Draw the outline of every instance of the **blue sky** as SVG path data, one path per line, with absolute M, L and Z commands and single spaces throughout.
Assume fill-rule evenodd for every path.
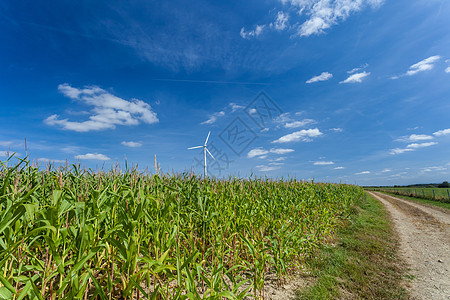
M 440 182 L 450 178 L 450 29 L 450 2 L 442 0 L 289 0 L 225 2 L 185 1 L 7 1 L 0 2 L 0 159 L 4 159 L 9 151 L 25 156 L 25 137 L 31 158 L 43 164 L 49 161 L 79 163 L 91 168 L 108 168 L 115 163 L 138 164 L 139 168 L 154 171 L 154 154 L 163 171 L 180 172 L 191 169 L 202 173 L 202 152 L 187 147 L 201 145 L 211 130 L 210 149 L 216 160 L 208 158 L 209 174 L 217 176 L 247 176 L 251 175 L 363 184 L 407 184 L 421 182 Z

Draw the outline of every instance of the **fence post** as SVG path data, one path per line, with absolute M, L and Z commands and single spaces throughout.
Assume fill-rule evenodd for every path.
M 449 200 L 450 200 L 450 194 L 448 189 L 447 188 L 447 192 Z
M 422 193 L 424 198 L 425 198 L 424 191 L 424 189 L 422 189 Z

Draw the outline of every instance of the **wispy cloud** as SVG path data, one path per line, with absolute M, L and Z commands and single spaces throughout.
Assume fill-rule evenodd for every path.
M 265 27 L 265 25 L 256 25 L 254 30 L 246 31 L 244 27 L 242 27 L 240 32 L 240 36 L 245 39 L 249 39 L 260 36 L 262 33 Z
M 437 142 L 426 142 L 424 143 L 412 143 L 407 145 L 406 148 L 395 148 L 390 150 L 390 154 L 393 155 L 404 154 L 402 153 L 414 151 L 417 149 L 428 147 L 438 144 Z M 429 137 L 433 138 L 434 137 L 423 135 L 413 135 L 415 136 L 411 138 L 411 136 L 409 137 L 410 141 L 415 141 L 426 140 L 430 139 Z
M 432 146 L 438 144 L 435 142 L 428 142 L 426 143 L 414 143 L 407 145 L 407 148 L 414 149 L 422 148 Z
M 441 56 L 437 55 L 436 55 L 425 59 L 415 64 L 411 65 L 409 69 L 405 74 L 409 76 L 417 74 L 417 73 L 433 69 L 435 63 L 439 60 L 440 60 Z
M 345 80 L 340 82 L 341 83 L 361 83 L 363 78 L 364 78 L 370 75 L 372 73 L 368 72 L 364 71 L 365 72 L 357 73 L 351 75 L 346 79 Z
M 369 174 L 372 172 L 368 171 L 363 171 L 361 172 L 355 173 L 355 175 L 362 175 Z
M 287 12 L 283 11 L 278 12 L 274 21 L 268 24 L 268 27 L 280 31 L 288 29 L 295 31 L 293 36 L 306 37 L 313 35 L 323 34 L 328 29 L 346 20 L 351 15 L 367 7 L 375 8 L 380 6 L 385 0 L 281 0 L 287 10 L 295 10 L 296 12 L 292 18 L 291 26 L 287 26 L 290 18 Z M 267 25 L 256 25 L 254 29 L 249 31 L 242 27 L 240 33 L 241 37 L 247 39 L 253 38 L 261 35 Z M 298 19 L 294 19 L 296 15 Z M 306 15 L 306 20 L 303 19 Z
M 276 148 L 272 148 L 271 150 L 270 148 L 270 153 L 276 154 L 280 154 L 281 155 L 289 153 L 294 152 L 294 149 L 290 149 Z
M 251 150 L 250 150 L 247 155 L 248 158 L 251 158 L 264 156 L 268 154 L 270 152 L 262 148 L 256 148 Z
M 322 165 L 320 166 L 327 165 L 334 165 L 334 162 L 330 161 L 317 161 L 312 164 L 317 165 Z
M 260 147 L 253 149 L 248 152 L 247 157 L 250 158 L 258 157 L 259 158 L 264 158 L 268 157 L 266 155 L 270 153 L 275 154 L 281 155 L 293 152 L 295 151 L 294 149 L 276 148 L 272 148 L 269 150 L 265 150 L 264 148 Z M 273 160 L 271 161 L 275 161 L 277 160 Z
M 284 127 L 287 128 L 296 128 L 305 126 L 309 124 L 313 124 L 318 123 L 315 120 L 311 119 L 303 119 L 305 120 L 289 122 L 285 123 Z
M 334 76 L 331 73 L 327 72 L 323 72 L 319 75 L 315 76 L 305 82 L 308 84 L 316 82 L 325 81 L 326 81 L 332 78 Z
M 277 14 L 277 16 L 274 22 L 270 24 L 270 27 L 272 27 L 276 29 L 274 30 L 281 31 L 287 28 L 287 27 L 289 16 L 287 13 L 280 11 Z
M 268 165 L 270 166 L 264 165 L 259 165 L 255 167 L 259 170 L 257 171 L 266 172 L 267 172 L 279 169 L 281 168 L 280 166 Z
M 433 133 L 433 135 L 440 137 L 438 136 L 444 136 L 450 134 L 450 128 L 448 129 L 440 130 Z
M 319 136 L 323 134 L 318 128 L 313 128 L 315 129 L 302 130 L 283 136 L 278 139 L 273 141 L 272 143 L 281 143 L 296 142 L 301 141 L 306 142 L 311 141 L 313 137 L 314 138 Z
M 447 170 L 447 168 L 440 166 L 431 166 L 433 167 L 428 167 L 422 168 L 422 171 L 425 172 L 430 172 L 443 171 Z
M 62 84 L 57 87 L 63 95 L 73 100 L 77 100 L 94 107 L 90 113 L 89 120 L 79 122 L 66 119 L 60 119 L 57 114 L 52 115 L 45 119 L 44 123 L 48 125 L 55 125 L 60 126 L 64 129 L 80 132 L 96 131 L 98 130 L 113 129 L 118 125 L 130 126 L 131 125 L 137 125 L 141 122 L 149 124 L 157 123 L 159 121 L 155 112 L 153 112 L 151 106 L 143 101 L 136 99 L 128 101 L 118 97 L 96 86 L 91 86 L 80 89 L 72 87 L 68 84 Z
M 128 141 L 122 141 L 121 144 L 125 146 L 133 148 L 140 147 L 142 146 L 142 144 L 138 142 Z
M 219 111 L 221 112 L 217 112 L 209 116 L 208 120 L 205 121 L 200 124 L 202 125 L 208 125 L 212 124 L 216 122 L 218 118 L 225 116 L 225 112 L 223 111 Z
M 279 158 L 270 159 L 270 161 L 277 162 L 283 161 L 287 158 L 285 157 L 277 157 Z
M 415 142 L 427 140 L 432 140 L 434 137 L 430 135 L 420 134 L 413 134 L 409 136 L 403 136 L 395 140 L 395 141 L 402 142 Z
M 414 149 L 408 148 L 393 148 L 395 149 L 391 149 L 390 152 L 391 155 L 395 155 L 402 154 L 406 152 L 414 151 Z
M 338 132 L 343 132 L 343 129 L 341 128 L 332 128 L 328 130 L 331 130 L 329 131 Z
M 336 170 L 340 170 L 345 169 L 345 167 L 339 166 L 332 169 Z
M 393 171 L 391 169 L 385 168 L 387 169 L 384 169 L 380 172 L 384 173 L 387 173 Z
M 75 159 L 86 160 L 100 160 L 104 161 L 109 160 L 111 159 L 105 155 L 97 153 L 87 153 L 83 155 L 77 155 L 76 154 Z
M 381 0 L 320 0 L 316 1 L 304 0 L 281 0 L 284 4 L 288 3 L 297 8 L 300 15 L 308 15 L 308 19 L 300 25 L 297 30 L 297 35 L 307 37 L 307 36 L 324 33 L 325 30 L 347 19 L 352 14 L 361 10 L 366 6 L 377 7 L 384 2 Z
M 64 163 L 67 161 L 63 160 L 54 159 L 44 158 L 38 158 L 39 163 L 40 162 L 53 163 Z
M 232 112 L 234 112 L 238 110 L 244 109 L 246 107 L 237 104 L 235 103 L 229 103 L 230 108 L 231 106 Z
M 347 72 L 348 74 L 352 74 L 356 72 L 360 71 L 368 67 L 368 64 L 366 63 L 361 66 L 348 71 Z

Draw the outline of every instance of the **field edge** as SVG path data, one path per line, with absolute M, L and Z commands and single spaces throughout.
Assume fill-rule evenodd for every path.
M 355 209 L 356 213 L 351 217 L 346 225 L 337 232 L 335 245 L 323 247 L 317 256 L 308 263 L 315 283 L 297 292 L 297 299 L 329 299 L 344 298 L 381 299 L 408 299 L 409 296 L 404 286 L 411 277 L 407 273 L 406 263 L 399 257 L 399 242 L 397 234 L 393 228 L 389 213 L 379 201 L 367 194 L 356 202 Z

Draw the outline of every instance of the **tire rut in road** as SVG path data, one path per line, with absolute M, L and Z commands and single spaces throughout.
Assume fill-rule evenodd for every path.
M 380 193 L 369 192 L 370 195 L 382 202 L 391 215 L 395 228 L 398 233 L 400 240 L 400 254 L 410 266 L 412 275 L 415 277 L 410 283 L 408 287 L 411 293 L 413 299 L 450 299 L 450 214 L 415 203 L 411 203 L 405 200 Z

